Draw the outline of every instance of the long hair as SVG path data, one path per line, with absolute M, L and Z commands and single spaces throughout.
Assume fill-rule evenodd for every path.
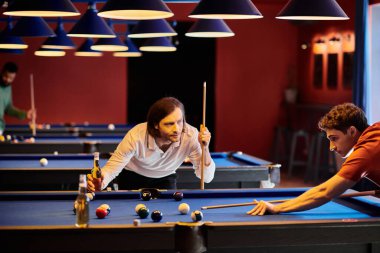
M 160 135 L 159 130 L 158 130 L 154 127 L 159 124 L 160 121 L 171 113 L 177 108 L 178 108 L 182 111 L 183 117 L 183 126 L 184 124 L 183 132 L 185 129 L 185 112 L 184 105 L 177 99 L 173 97 L 164 97 L 155 102 L 150 108 L 148 112 L 147 119 L 147 124 L 148 132 L 151 136 L 155 137 L 159 137 Z

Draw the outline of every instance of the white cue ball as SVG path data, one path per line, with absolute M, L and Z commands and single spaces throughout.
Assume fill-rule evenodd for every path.
M 109 124 L 108 127 L 109 130 L 115 130 L 115 125 L 113 124 Z
M 58 151 L 54 151 L 53 155 L 54 154 L 55 155 L 59 155 Z
M 143 207 L 145 208 L 147 207 L 143 204 L 138 204 L 137 206 L 136 204 L 135 211 L 137 215 L 139 210 L 140 209 Z
M 178 207 L 178 212 L 179 210 L 180 214 L 184 214 L 184 215 L 189 213 L 190 209 L 190 206 L 186 203 L 181 203 Z
M 48 160 L 45 158 L 41 158 L 40 160 L 40 164 L 43 168 L 44 167 L 48 165 Z

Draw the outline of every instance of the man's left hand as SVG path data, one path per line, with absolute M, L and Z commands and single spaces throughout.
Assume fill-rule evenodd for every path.
M 199 143 L 205 145 L 203 146 L 208 147 L 211 139 L 211 134 L 207 128 L 202 125 L 201 124 L 201 128 L 199 133 L 198 138 Z
M 258 215 L 261 216 L 267 213 L 272 214 L 276 213 L 275 212 L 274 207 L 276 206 L 272 204 L 264 201 L 259 201 L 255 207 L 246 213 L 253 216 L 254 216 Z

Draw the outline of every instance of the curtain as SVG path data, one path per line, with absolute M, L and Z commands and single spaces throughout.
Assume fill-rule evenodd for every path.
M 356 6 L 355 29 L 355 43 L 354 68 L 353 98 L 353 102 L 362 109 L 366 112 L 367 110 L 367 91 L 369 83 L 369 68 L 368 64 L 369 54 L 369 45 L 368 22 L 368 18 L 369 0 L 356 0 Z

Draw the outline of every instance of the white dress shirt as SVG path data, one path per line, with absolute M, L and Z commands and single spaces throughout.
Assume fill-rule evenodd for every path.
M 181 165 L 187 156 L 193 165 L 194 170 L 197 177 L 201 178 L 200 171 L 201 147 L 198 141 L 198 130 L 189 124 L 185 124 L 184 131 L 181 135 L 180 141 L 172 143 L 165 153 L 158 147 L 153 137 L 148 132 L 146 122 L 137 125 L 130 130 L 119 144 L 117 148 L 111 157 L 102 169 L 104 179 L 101 187 L 104 188 L 124 169 L 135 172 L 146 177 L 155 178 L 161 178 L 169 175 L 175 173 L 176 169 Z M 211 182 L 214 176 L 215 168 L 215 164 L 212 159 L 210 165 L 204 169 L 204 182 L 207 183 Z

